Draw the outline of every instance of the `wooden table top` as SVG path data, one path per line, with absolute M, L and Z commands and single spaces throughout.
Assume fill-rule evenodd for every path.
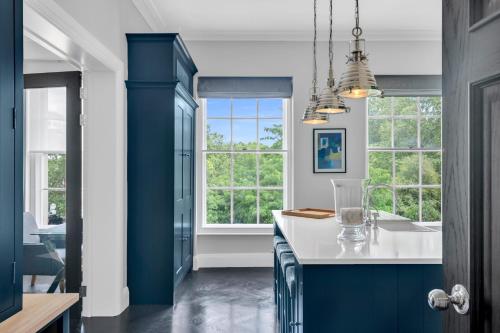
M 23 309 L 0 324 L 0 333 L 33 333 L 40 330 L 50 323 L 79 300 L 79 295 L 75 293 L 69 293 L 65 294 L 23 294 Z

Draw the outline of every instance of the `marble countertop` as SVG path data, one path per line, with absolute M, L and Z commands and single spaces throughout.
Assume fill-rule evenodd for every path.
M 288 242 L 300 264 L 442 264 L 442 235 L 440 222 L 413 223 L 400 221 L 396 222 L 385 221 L 381 223 L 378 229 L 368 229 L 367 239 L 363 242 L 338 241 L 337 236 L 340 232 L 342 227 L 334 218 L 322 219 L 313 219 L 281 215 L 281 211 L 273 211 L 275 223 Z M 429 231 L 400 231 L 399 225 L 403 223 L 410 223 L 416 226 L 430 226 Z

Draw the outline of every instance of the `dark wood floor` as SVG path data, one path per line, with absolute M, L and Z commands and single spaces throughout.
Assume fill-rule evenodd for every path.
M 188 275 L 179 290 L 175 307 L 155 306 L 132 306 L 118 317 L 110 318 L 84 318 L 82 331 L 86 333 L 123 333 L 127 332 L 140 333 L 167 332 L 180 333 L 271 333 L 275 332 L 275 309 L 273 299 L 272 268 L 228 268 L 226 269 L 203 269 Z

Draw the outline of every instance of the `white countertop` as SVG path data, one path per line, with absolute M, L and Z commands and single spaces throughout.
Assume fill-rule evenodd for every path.
M 417 231 L 390 231 L 383 229 L 383 225 L 409 223 L 411 222 L 383 222 L 378 229 L 368 229 L 367 239 L 363 242 L 338 241 L 337 236 L 340 232 L 342 227 L 334 218 L 322 219 L 313 219 L 281 215 L 281 211 L 273 211 L 274 220 L 288 242 L 300 264 L 442 264 L 442 231 L 436 231 L 421 232 Z M 412 223 L 419 226 L 441 226 L 441 222 L 431 223 Z

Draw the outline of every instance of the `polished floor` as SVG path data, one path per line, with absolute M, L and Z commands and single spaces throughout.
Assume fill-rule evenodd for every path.
M 226 268 L 224 269 L 205 269 L 190 273 L 186 278 L 176 296 L 177 300 L 175 307 L 153 306 L 132 306 L 117 318 L 84 318 L 83 323 L 85 333 L 154 333 L 158 332 L 169 333 L 275 333 L 275 309 L 273 299 L 272 268 Z

